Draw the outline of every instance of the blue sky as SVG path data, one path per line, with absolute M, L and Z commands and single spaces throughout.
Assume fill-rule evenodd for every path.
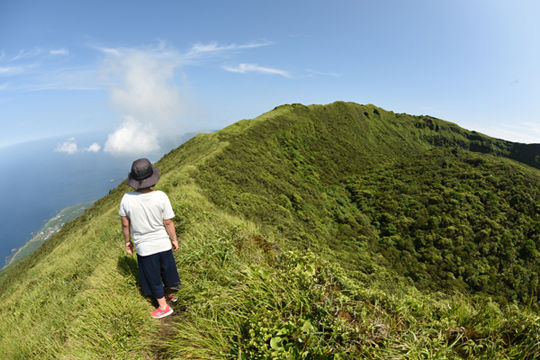
M 35 139 L 57 136 L 66 137 L 55 150 L 73 154 L 84 151 L 105 152 L 115 155 L 133 155 L 134 143 L 140 153 L 155 151 L 161 138 L 192 131 L 218 129 L 242 119 L 250 119 L 286 103 L 325 104 L 340 100 L 366 104 L 370 103 L 395 112 L 431 115 L 498 138 L 525 143 L 540 143 L 540 2 L 533 0 L 473 0 L 439 1 L 425 0 L 335 1 L 303 0 L 157 1 L 122 0 L 108 1 L 2 0 L 0 6 L 0 147 Z M 91 132 L 107 133 L 106 140 L 81 142 L 81 134 Z

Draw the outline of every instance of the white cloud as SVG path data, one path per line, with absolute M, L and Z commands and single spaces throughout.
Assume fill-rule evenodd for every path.
M 292 78 L 289 72 L 272 68 L 262 67 L 255 64 L 240 64 L 236 67 L 230 67 L 224 66 L 224 69 L 231 72 L 242 73 L 254 72 L 258 73 L 269 74 L 280 75 L 288 78 Z
M 93 152 L 96 153 L 100 151 L 101 147 L 98 143 L 94 143 L 87 148 L 85 148 L 85 151 L 89 152 Z
M 102 76 L 109 88 L 111 102 L 124 116 L 124 120 L 114 132 L 109 135 L 103 151 L 119 155 L 138 155 L 159 150 L 159 138 L 195 130 L 192 120 L 198 112 L 190 103 L 186 87 L 177 74 L 184 65 L 205 59 L 221 56 L 225 53 L 269 45 L 269 42 L 244 44 L 221 45 L 214 43 L 194 45 L 185 55 L 163 42 L 154 47 L 138 48 L 98 48 L 106 56 L 102 69 Z M 275 74 L 290 77 L 285 71 L 244 64 L 238 70 Z
M 66 48 L 44 48 L 36 47 L 30 50 L 22 49 L 14 54 L 8 54 L 0 49 L 0 77 L 18 76 L 17 80 L 10 85 L 9 90 L 19 92 L 54 90 L 93 90 L 106 88 L 115 89 L 113 102 L 124 101 L 120 99 L 126 94 L 126 88 L 122 89 L 116 85 L 99 82 L 99 69 L 92 64 L 71 66 L 66 61 L 65 57 L 72 53 Z M 123 76 L 126 86 L 129 77 L 133 78 L 145 75 L 140 70 L 146 69 L 147 73 L 156 70 L 156 74 L 149 77 L 155 86 L 156 81 L 161 81 L 160 88 L 164 89 L 163 84 L 167 85 L 169 90 L 178 91 L 173 89 L 175 81 L 173 73 L 183 65 L 220 57 L 229 53 L 271 45 L 271 42 L 256 42 L 244 44 L 237 44 L 221 45 L 215 42 L 206 44 L 199 43 L 195 45 L 184 54 L 169 46 L 164 41 L 160 41 L 156 47 L 134 48 L 107 48 L 92 46 L 88 46 L 104 54 L 109 65 L 113 64 L 109 69 L 109 74 L 116 73 L 117 78 Z M 167 96 L 160 100 L 170 104 L 172 91 L 169 91 Z M 140 120 L 139 114 L 129 114 Z M 139 70 L 135 67 L 135 62 L 139 62 Z M 122 66 L 126 66 L 126 71 L 122 74 Z M 140 108 L 146 108 L 146 104 L 141 104 Z M 157 102 L 155 108 L 160 107 Z M 182 106 L 186 107 L 185 102 Z M 154 99 L 158 98 L 157 94 Z
M 35 49 L 29 51 L 24 49 L 21 50 L 14 56 L 6 59 L 6 61 L 10 62 L 24 60 L 26 59 L 39 57 L 43 52 L 43 50 L 39 48 L 33 48 Z
M 96 153 L 100 151 L 101 147 L 98 143 L 94 143 L 88 147 L 83 149 L 79 149 L 75 138 L 73 137 L 60 144 L 53 150 L 56 152 L 63 152 L 69 154 L 67 155 L 72 155 L 79 152 L 83 150 L 87 152 L 92 152 Z
M 195 44 L 192 48 L 188 53 L 187 56 L 198 54 L 199 54 L 222 51 L 226 49 L 225 47 L 220 46 L 219 47 L 217 43 L 212 43 L 208 44 Z
M 124 120 L 112 134 L 111 133 L 103 151 L 115 154 L 145 153 L 159 149 L 158 138 L 196 130 L 193 119 L 200 113 L 190 103 L 188 88 L 178 74 L 184 65 L 220 56 L 226 53 L 270 45 L 270 42 L 263 42 L 243 44 L 219 45 L 218 43 L 196 44 L 187 53 L 182 54 L 161 40 L 157 46 L 141 48 L 96 48 L 106 56 L 100 73 L 110 93 L 110 101 L 124 116 Z M 288 77 L 288 73 L 273 69 L 257 67 L 248 70 L 278 74 Z
M 1 67 L 0 65 L 0 76 L 5 75 L 14 75 L 19 74 L 24 72 L 24 68 L 20 66 L 13 66 Z
M 239 50 L 256 48 L 261 47 L 268 46 L 272 44 L 272 42 L 264 42 L 252 43 L 240 45 L 235 44 L 225 45 L 219 45 L 215 42 L 211 42 L 213 43 L 203 44 L 199 43 L 194 45 L 186 55 L 188 57 L 195 57 L 203 55 L 214 54 L 230 51 L 235 51 Z
M 191 118 L 196 111 L 188 101 L 189 96 L 177 74 L 182 65 L 186 63 L 185 57 L 165 44 L 161 42 L 158 47 L 142 49 L 128 49 L 124 48 L 112 49 L 102 49 L 107 56 L 103 65 L 102 74 L 109 88 L 111 103 L 124 115 L 124 119 L 117 130 L 109 136 L 109 140 L 105 146 L 105 151 L 115 154 L 127 154 L 132 150 L 140 154 L 145 151 L 153 151 L 159 149 L 158 140 L 160 135 L 175 135 L 194 130 L 191 123 Z M 127 144 L 124 142 L 134 138 L 138 139 Z
M 160 48 L 147 50 L 129 49 L 118 49 L 110 54 L 106 61 L 106 66 L 103 73 L 110 81 L 110 99 L 113 105 L 119 108 L 121 112 L 144 123 L 152 123 L 160 130 L 166 130 L 175 123 L 187 104 L 180 96 L 180 90 L 175 81 L 175 72 L 183 63 L 182 57 L 178 53 Z
M 49 53 L 51 55 L 69 55 L 69 50 L 68 50 L 64 48 L 60 48 L 62 49 L 58 49 L 50 50 Z
M 327 76 L 334 77 L 339 77 L 343 76 L 339 73 L 333 72 L 322 72 L 308 69 L 307 71 L 312 74 L 317 75 Z
M 71 52 L 66 48 L 36 48 L 28 51 L 24 49 L 14 54 L 7 54 L 0 50 L 0 79 L 15 75 L 16 79 L 12 81 L 0 81 L 0 89 L 1 93 L 55 90 L 108 90 L 110 102 L 126 119 L 119 117 L 117 130 L 110 133 L 108 143 L 98 150 L 98 145 L 78 148 L 74 139 L 58 146 L 56 151 L 72 154 L 78 151 L 107 151 L 111 153 L 125 153 L 130 151 L 124 139 L 135 139 L 140 143 L 131 144 L 134 148 L 155 150 L 158 146 L 158 139 L 197 130 L 204 126 L 196 123 L 196 119 L 200 119 L 201 112 L 192 105 L 190 89 L 181 72 L 183 65 L 212 60 L 214 66 L 221 66 L 214 61 L 225 55 L 270 45 L 270 42 L 257 42 L 241 44 L 198 43 L 184 53 L 161 41 L 155 46 L 128 48 L 101 48 L 94 46 L 88 46 L 104 56 L 99 68 L 89 61 L 86 65 L 72 66 Z M 255 71 L 289 76 L 288 72 L 251 65 L 241 65 L 240 71 Z M 142 130 L 142 134 L 135 133 Z
M 100 47 L 102 48 L 95 48 L 98 50 L 106 54 L 111 55 L 120 56 L 121 54 L 121 52 L 119 50 L 111 48 L 106 48 Z
M 58 145 L 57 148 L 53 151 L 58 152 L 64 152 L 70 155 L 74 154 L 78 151 L 78 147 L 75 141 L 75 138 L 71 138 L 69 139 L 63 143 Z
M 89 66 L 67 66 L 63 56 L 69 55 L 69 50 L 64 48 L 47 50 L 37 48 L 30 51 L 24 50 L 20 50 L 17 54 L 9 56 L 4 52 L 0 53 L 0 76 L 17 76 L 17 79 L 10 84 L 9 90 L 26 92 L 30 91 L 57 90 L 80 90 L 97 89 L 98 85 L 95 67 Z
M 108 135 L 108 139 L 105 145 L 104 151 L 117 155 L 139 155 L 155 151 L 159 149 L 158 140 L 158 131 L 150 125 L 143 124 L 128 116 L 125 116 L 123 122 L 117 130 L 113 133 Z

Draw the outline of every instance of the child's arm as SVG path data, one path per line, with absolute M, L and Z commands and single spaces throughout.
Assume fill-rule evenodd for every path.
M 130 231 L 130 221 L 129 217 L 125 216 L 121 216 L 122 226 L 122 230 L 125 240 L 126 252 L 127 250 L 128 254 L 133 254 L 134 249 L 134 245 L 132 241 L 131 242 Z
M 175 228 L 174 223 L 172 219 L 167 219 L 163 221 L 165 228 L 170 238 L 173 247 L 173 251 L 177 250 L 179 245 L 178 244 Z

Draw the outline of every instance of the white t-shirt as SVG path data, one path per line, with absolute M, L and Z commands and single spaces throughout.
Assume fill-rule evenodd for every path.
M 163 222 L 165 220 L 174 218 L 174 213 L 168 197 L 163 191 L 156 191 L 148 193 L 141 193 L 134 191 L 125 194 L 122 199 L 120 206 L 119 215 L 129 217 L 131 225 L 131 233 L 137 253 L 141 256 L 146 256 L 169 250 L 172 248 L 170 239 Z

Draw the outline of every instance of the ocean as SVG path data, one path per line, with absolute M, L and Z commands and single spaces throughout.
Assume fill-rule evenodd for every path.
M 57 146 L 68 139 L 64 137 L 36 141 L 0 148 L 0 168 L 4 174 L 0 182 L 3 192 L 0 203 L 0 268 L 5 265 L 5 259 L 12 254 L 13 250 L 21 247 L 32 238 L 34 233 L 40 230 L 48 220 L 55 216 L 57 212 L 67 207 L 101 198 L 127 178 L 132 162 L 138 157 L 118 157 L 102 151 L 96 152 L 80 151 L 70 155 L 66 153 L 53 151 Z M 76 140 L 82 147 L 90 145 L 96 139 L 95 135 L 77 136 Z M 147 156 L 152 162 L 156 161 L 173 147 L 170 146 L 161 152 Z M 175 148 L 195 134 L 189 134 L 176 142 Z M 106 139 L 105 135 L 101 135 L 101 145 Z

